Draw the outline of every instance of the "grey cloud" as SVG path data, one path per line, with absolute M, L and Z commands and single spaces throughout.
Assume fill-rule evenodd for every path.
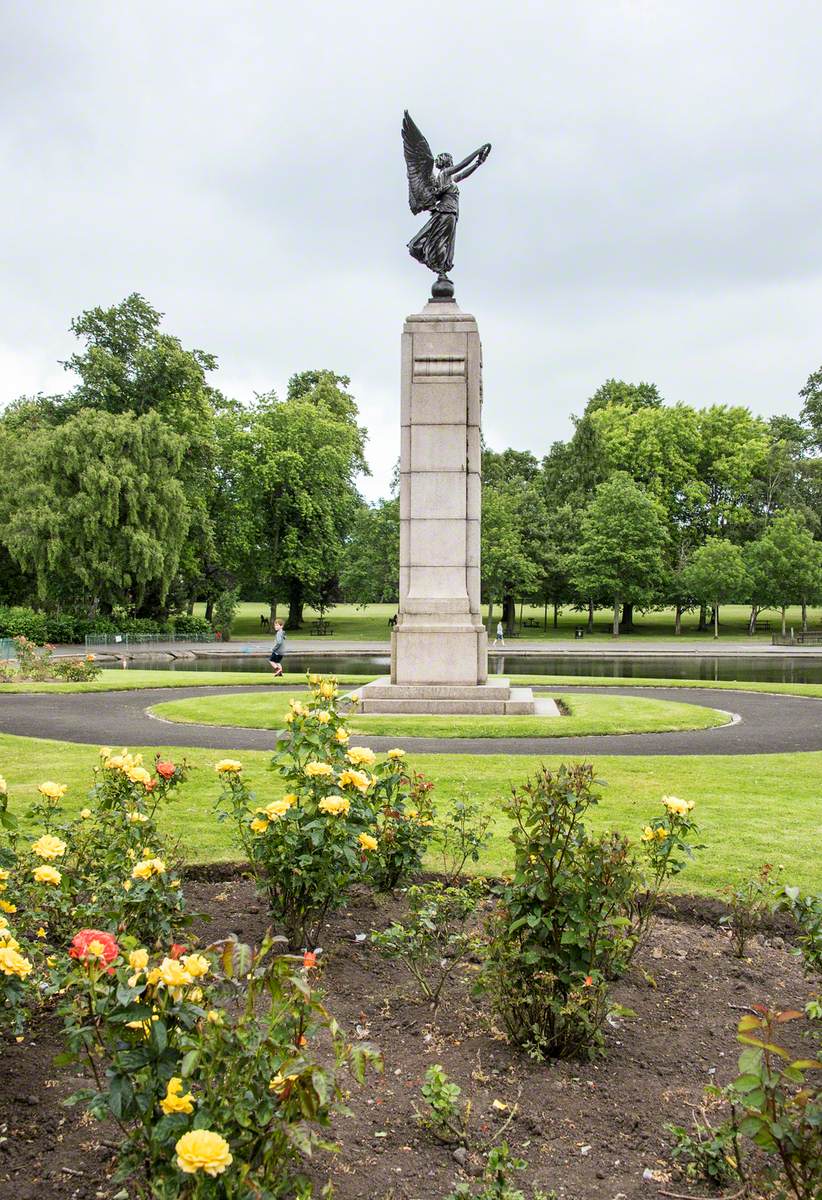
M 460 302 L 480 320 L 486 360 L 486 430 L 489 441 L 545 451 L 604 377 L 653 378 L 671 401 L 746 403 L 759 412 L 798 411 L 797 389 L 822 358 L 818 329 L 822 284 L 817 9 L 806 3 L 536 3 L 314 3 L 309 5 L 128 2 L 115 5 L 6 2 L 0 62 L 0 215 L 6 235 L 0 263 L 0 362 L 26 363 L 0 380 L 0 403 L 54 379 L 54 362 L 70 353 L 69 318 L 83 308 L 140 290 L 167 314 L 169 329 L 221 358 L 216 382 L 242 399 L 284 382 L 292 371 L 321 363 L 349 373 L 371 435 L 372 495 L 385 490 L 396 451 L 398 347 L 402 318 L 425 300 L 429 277 L 403 249 L 420 223 L 407 211 L 398 123 L 407 105 L 436 148 L 465 153 L 487 139 L 495 146 L 487 165 L 464 185 L 455 277 Z

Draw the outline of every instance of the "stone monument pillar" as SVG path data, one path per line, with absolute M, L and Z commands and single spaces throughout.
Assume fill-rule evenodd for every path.
M 482 362 L 478 326 L 473 316 L 463 313 L 453 300 L 431 300 L 421 312 L 407 317 L 402 336 L 400 497 L 400 567 L 398 620 L 392 635 L 391 678 L 366 685 L 359 693 L 362 712 L 534 713 L 531 689 L 511 689 L 506 680 L 487 677 L 487 635 L 481 616 L 480 583 Z
M 398 622 L 392 636 L 392 682 L 399 685 L 449 683 L 476 686 L 487 678 L 487 636 L 480 613 L 481 425 L 481 347 L 476 321 L 452 302 L 429 302 L 423 311 L 406 319 L 402 339 L 400 496 L 400 577 Z

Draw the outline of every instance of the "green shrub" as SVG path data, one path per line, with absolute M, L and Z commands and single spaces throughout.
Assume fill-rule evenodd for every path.
M 483 850 L 491 840 L 490 826 L 491 820 L 490 814 L 485 814 L 479 806 L 468 801 L 464 793 L 462 800 L 456 800 L 436 825 L 433 838 L 439 849 L 445 880 L 448 884 L 457 884 L 468 862 L 477 863 Z
M 524 1160 L 513 1157 L 507 1144 L 504 1140 L 499 1146 L 495 1146 L 488 1152 L 477 1191 L 467 1182 L 459 1183 L 447 1200 L 526 1200 L 525 1193 L 514 1185 L 510 1178 L 511 1173 L 526 1170 L 528 1165 Z M 537 1188 L 530 1190 L 531 1200 L 557 1200 L 555 1190 L 548 1194 Z
M 818 1053 L 814 1058 L 797 1058 L 777 1041 L 780 1025 L 803 1018 L 803 1014 L 793 1010 L 779 1012 L 755 1005 L 755 1013 L 741 1017 L 738 1027 L 738 1040 L 747 1047 L 739 1057 L 738 1073 L 728 1090 L 739 1132 L 774 1161 L 776 1172 L 787 1190 L 778 1194 L 794 1196 L 796 1200 L 818 1200 L 822 1192 L 822 1091 L 819 1086 L 822 1058 Z M 819 1043 L 819 1023 L 811 1022 L 811 1035 Z
M 234 618 L 239 602 L 239 591 L 235 588 L 220 592 L 214 602 L 212 623 L 214 631 L 219 635 L 222 641 L 230 641 L 231 631 Z
M 468 1126 L 471 1109 L 470 1101 L 462 1102 L 462 1090 L 459 1085 L 451 1081 L 441 1064 L 432 1064 L 426 1071 L 420 1094 L 425 1107 L 420 1109 L 415 1106 L 416 1117 L 420 1126 L 430 1132 L 437 1140 L 449 1145 L 468 1145 Z
M 763 864 L 757 875 L 736 884 L 728 885 L 721 890 L 729 906 L 729 912 L 720 916 L 720 925 L 729 930 L 735 955 L 738 959 L 744 957 L 749 938 L 761 928 L 765 915 L 772 910 L 776 902 L 776 893 L 770 877 L 773 869 L 771 864 Z
M 120 945 L 104 931 L 82 930 L 72 942 L 73 966 L 55 985 L 60 993 L 70 1058 L 89 1065 L 95 1084 L 73 1096 L 97 1118 L 115 1122 L 120 1130 L 117 1182 L 127 1179 L 139 1197 L 226 1200 L 254 1195 L 259 1200 L 312 1195 L 310 1183 L 295 1172 L 302 1158 L 319 1145 L 335 1114 L 343 1110 L 343 1071 L 362 1083 L 368 1064 L 379 1065 L 375 1052 L 365 1044 L 350 1045 L 312 986 L 309 968 L 274 953 L 275 943 L 267 938 L 257 953 L 234 941 L 218 942 L 201 954 L 176 951 L 153 959 L 143 947 Z M 190 1142 L 206 1143 L 208 1167 L 191 1154 Z
M 47 619 L 45 615 L 32 609 L 20 606 L 9 607 L 3 606 L 0 609 L 0 636 L 9 638 L 24 637 L 33 642 L 42 644 L 47 641 Z
M 192 637 L 207 636 L 213 632 L 211 625 L 205 618 L 191 614 L 183 613 L 172 618 L 173 632 L 178 637 Z
M 476 910 L 483 888 L 482 884 L 476 881 L 462 888 L 448 887 L 438 882 L 412 886 L 408 891 L 409 915 L 405 922 L 395 922 L 385 930 L 372 932 L 371 941 L 385 958 L 399 960 L 415 981 L 422 996 L 435 1010 L 439 1003 L 442 989 L 448 977 L 468 955 L 480 953 L 482 946 L 481 938 L 465 928 L 465 922 Z
M 94 655 L 90 654 L 80 658 L 61 658 L 54 661 L 52 670 L 54 678 L 68 682 L 90 682 L 98 678 L 101 673 L 101 668 L 97 665 Z
M 690 1128 L 668 1123 L 663 1128 L 672 1137 L 671 1157 L 685 1178 L 691 1183 L 705 1183 L 721 1187 L 740 1178 L 738 1135 L 731 1120 L 724 1120 L 716 1126 L 712 1126 L 704 1110 L 699 1118 L 695 1116 Z

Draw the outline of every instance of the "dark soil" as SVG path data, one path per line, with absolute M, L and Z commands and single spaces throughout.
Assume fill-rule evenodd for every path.
M 471 1122 L 476 1148 L 466 1165 L 470 1171 L 509 1121 L 503 1137 L 530 1166 L 516 1178 L 520 1187 L 536 1184 L 565 1200 L 640 1200 L 665 1190 L 696 1195 L 700 1189 L 673 1182 L 664 1123 L 687 1123 L 707 1084 L 731 1079 L 738 1050 L 734 1034 L 740 1015 L 754 1002 L 800 1007 L 810 990 L 799 965 L 776 928 L 755 938 L 746 961 L 733 958 L 726 936 L 717 930 L 715 906 L 692 898 L 676 902 L 680 912 L 659 919 L 630 976 L 614 987 L 615 998 L 637 1014 L 609 1026 L 607 1057 L 594 1063 L 537 1064 L 508 1046 L 484 1006 L 469 995 L 476 964 L 468 964 L 449 981 L 438 1013 L 412 1000 L 409 980 L 397 964 L 385 962 L 355 935 L 386 925 L 402 910 L 401 900 L 376 900 L 364 894 L 334 918 L 326 931 L 321 976 L 330 1008 L 350 1035 L 374 1042 L 383 1053 L 386 1071 L 351 1089 L 352 1117 L 338 1120 L 339 1155 L 322 1155 L 311 1168 L 318 1183 L 332 1178 L 337 1200 L 444 1200 L 463 1174 L 451 1148 L 436 1142 L 416 1125 L 413 1107 L 427 1066 L 439 1062 L 472 1102 Z M 48 1012 L 34 1021 L 23 1042 L 3 1045 L 0 1079 L 0 1199 L 5 1200 L 111 1200 L 118 1190 L 110 1181 L 117 1133 L 60 1102 L 83 1082 L 75 1074 L 53 1067 L 53 1058 L 61 1049 L 57 1020 Z M 190 909 L 210 913 L 214 919 L 200 931 L 205 942 L 229 933 L 257 942 L 267 926 L 265 909 L 246 880 L 199 878 L 188 883 Z

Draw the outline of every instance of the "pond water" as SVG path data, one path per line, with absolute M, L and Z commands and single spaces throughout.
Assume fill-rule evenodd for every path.
M 727 680 L 797 683 L 822 683 L 822 658 L 801 656 L 658 656 L 652 657 L 602 656 L 592 657 L 547 655 L 539 657 L 507 654 L 489 657 L 489 673 L 515 675 L 575 675 L 633 679 L 644 678 Z M 366 655 L 352 657 L 329 654 L 306 656 L 295 653 L 287 656 L 283 663 L 288 672 L 312 671 L 340 675 L 374 675 L 389 673 L 390 661 L 388 655 Z M 133 659 L 128 664 L 132 669 L 155 670 L 268 672 L 267 659 L 240 654 L 214 656 L 168 662 L 149 662 Z

